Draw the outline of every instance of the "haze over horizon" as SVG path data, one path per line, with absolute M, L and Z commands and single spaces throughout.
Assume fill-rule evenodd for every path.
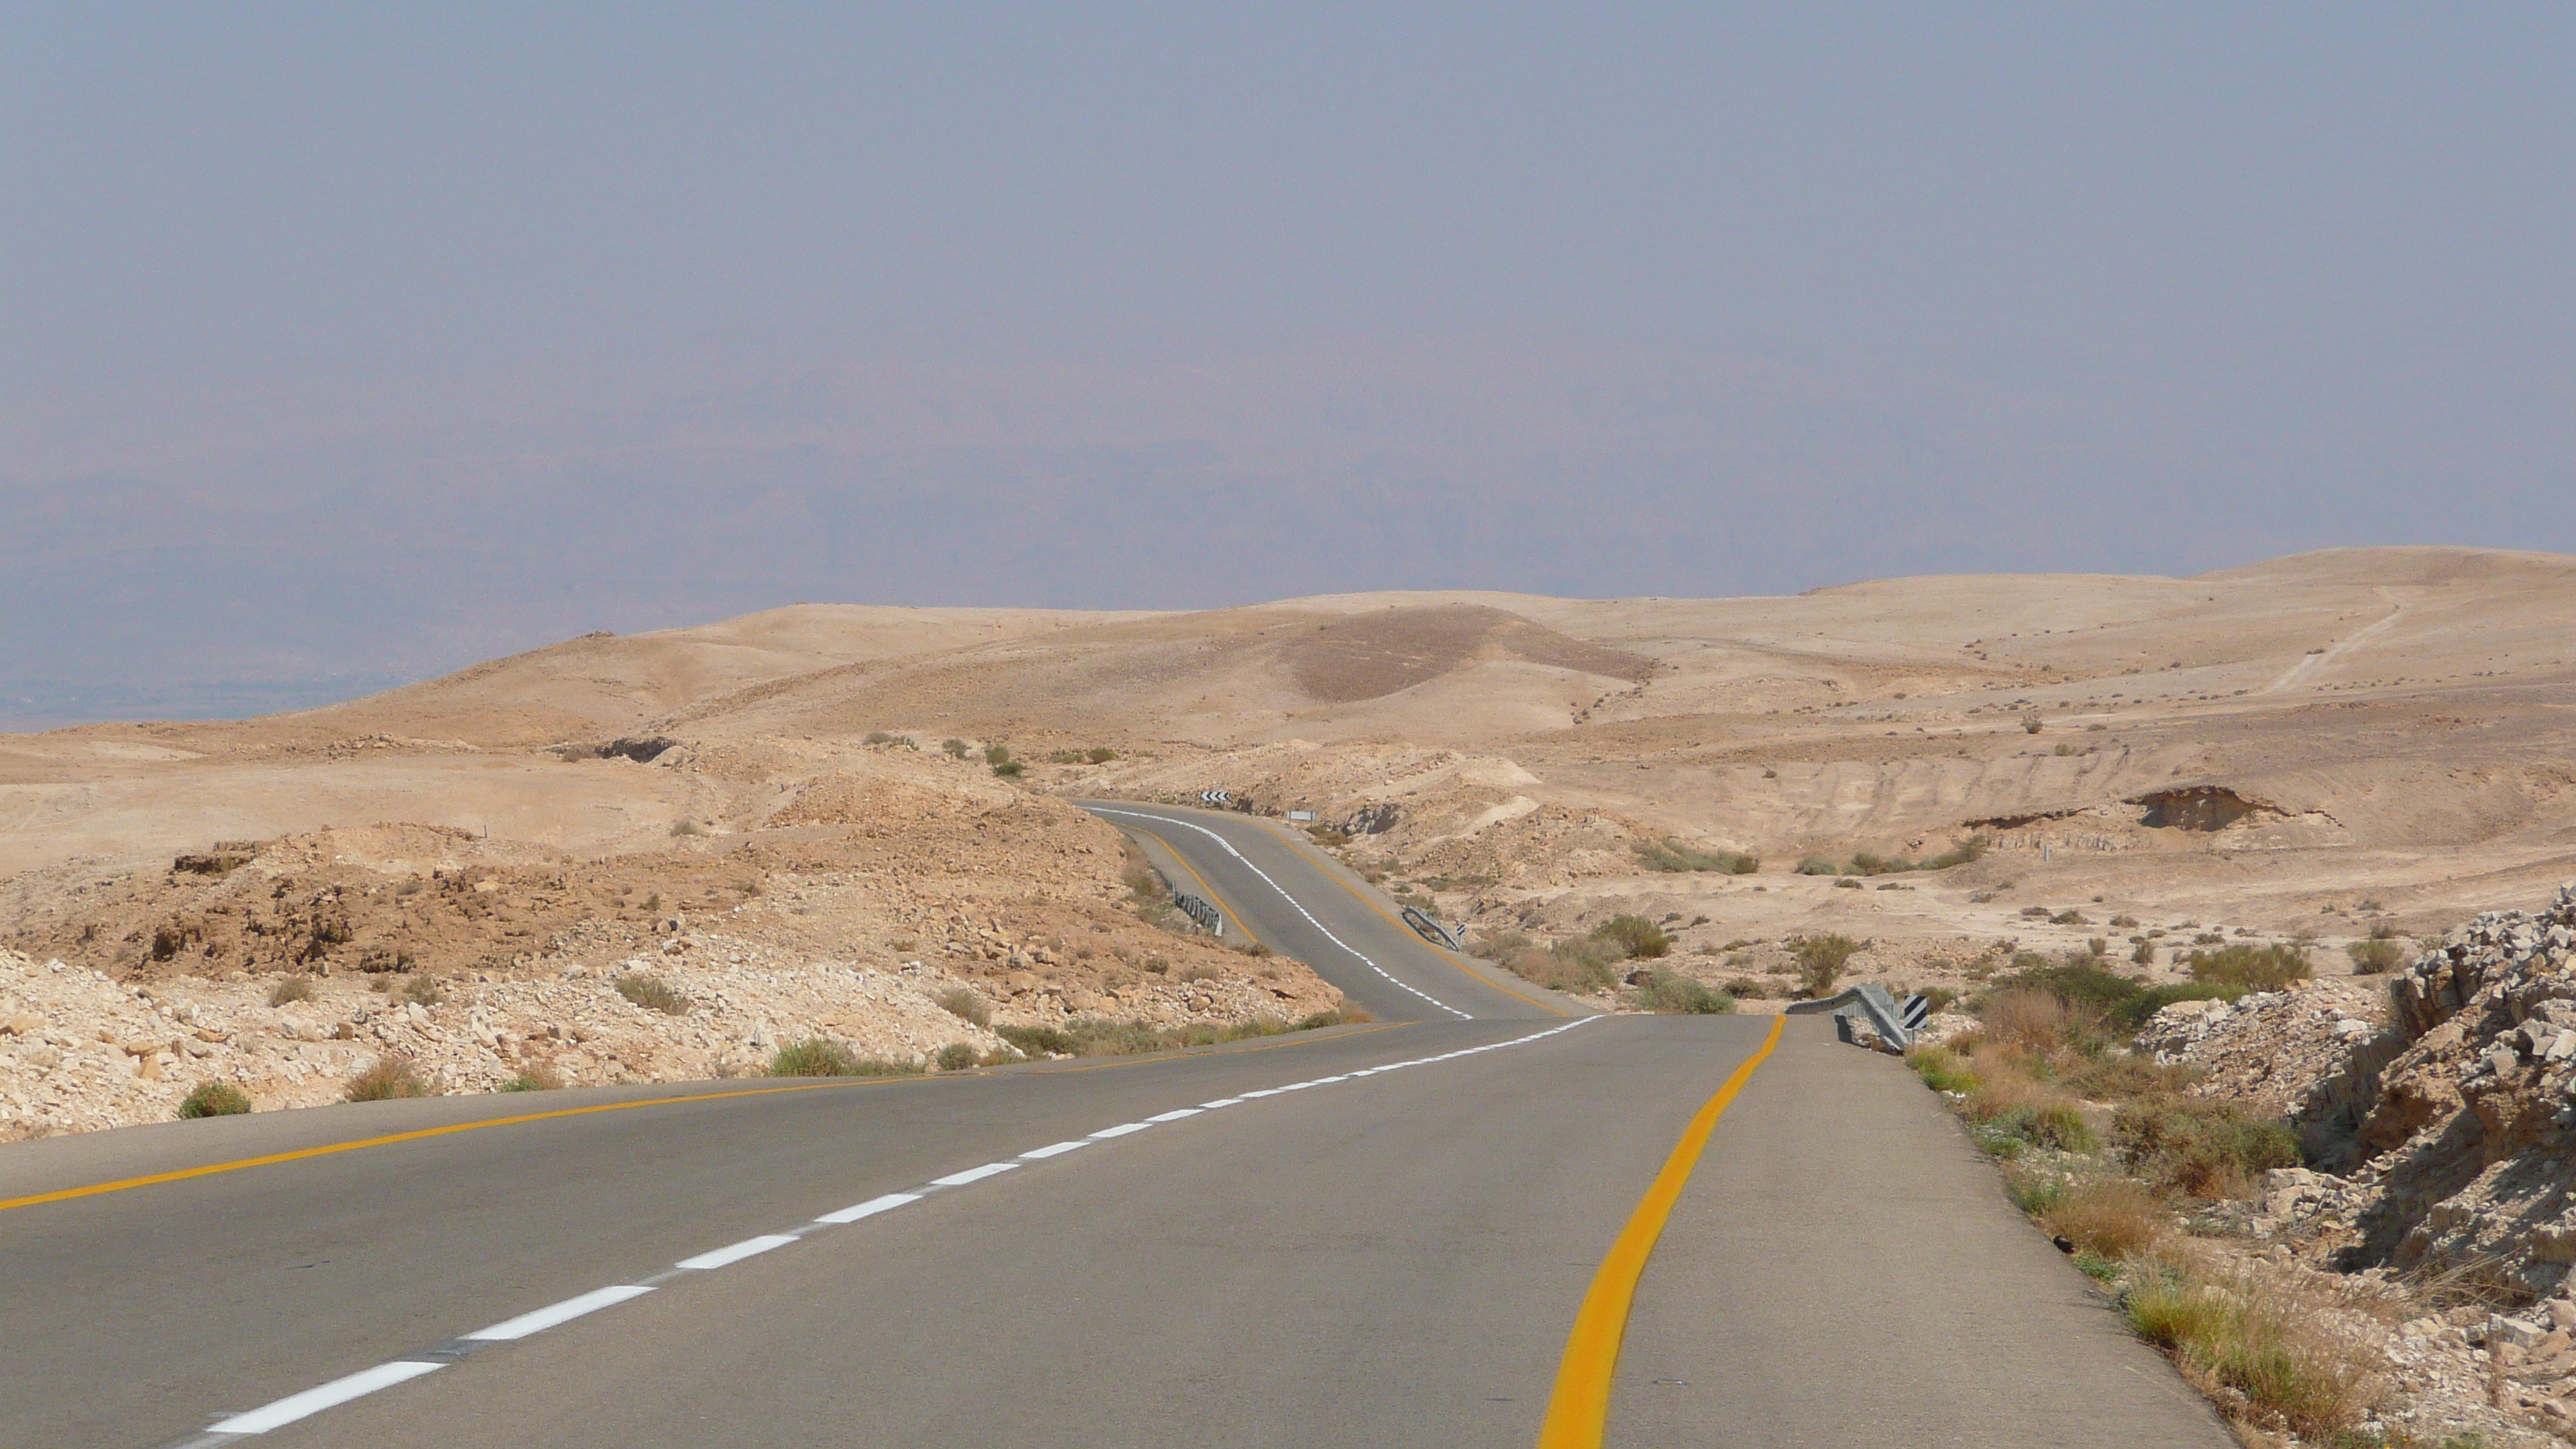
M 2566 270 L 2576 103 L 2558 80 L 2576 17 L 2538 5 L 2443 16 L 2383 6 L 2116 15 L 1839 9 L 1539 13 L 977 9 L 898 14 L 363 13 L 291 5 L 217 11 L 21 9 L 0 20 L 0 614 L 0 728 L 130 713 L 230 713 L 319 702 L 583 632 L 677 626 L 797 601 L 1187 608 L 1374 588 L 1483 588 L 1587 596 L 1772 594 L 1895 574 L 2002 570 L 2190 573 L 2322 546 L 2419 542 L 2576 552 L 2576 282 Z

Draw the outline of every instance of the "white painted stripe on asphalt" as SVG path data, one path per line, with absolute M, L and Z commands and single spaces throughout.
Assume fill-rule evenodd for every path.
M 1371 958 L 1335 934 L 1271 877 L 1222 836 L 1206 827 L 1184 819 L 1095 806 L 1097 813 L 1123 815 L 1192 830 L 1207 836 L 1265 882 L 1325 937 L 1389 982 L 1438 1008 L 1462 1019 L 1474 1019 L 1471 1013 L 1456 1008 L 1388 972 Z
M 749 1239 L 679 1261 L 675 1266 L 682 1269 L 699 1270 L 713 1270 L 798 1241 L 793 1236 L 772 1234 Z
M 932 1179 L 932 1185 L 942 1187 L 957 1187 L 966 1185 L 1016 1169 L 1019 1164 L 1015 1162 L 997 1162 Z
M 1047 1146 L 1021 1153 L 1020 1158 L 1027 1160 L 1043 1160 L 1064 1154 L 1091 1145 L 1085 1140 L 1069 1140 L 1055 1143 Z
M 600 1289 L 515 1317 L 463 1336 L 469 1341 L 507 1341 L 519 1339 L 653 1291 L 650 1287 L 620 1285 Z
M 444 1362 L 405 1359 L 388 1362 L 210 1424 L 207 1435 L 246 1435 L 263 1433 L 365 1395 L 447 1366 Z M 654 1290 L 648 1285 L 617 1285 L 573 1298 L 466 1335 L 465 1341 L 498 1342 L 521 1339 Z M 1432 1064 L 1481 1051 L 1541 1040 L 1604 1018 L 1586 1017 L 1512 1040 L 1434 1057 L 1416 1059 L 1278 1088 L 1263 1089 L 1160 1115 L 1148 1121 L 1169 1121 L 1214 1108 L 1413 1066 Z M 794 1234 L 763 1235 L 681 1261 L 677 1269 L 712 1270 L 801 1240 Z M 886 1194 L 812 1220 L 815 1225 L 852 1223 L 923 1199 L 923 1192 Z M 1014 1169 L 1018 1162 L 1000 1162 L 934 1179 L 931 1186 L 959 1187 Z M 1130 1122 L 1089 1134 L 1092 1140 L 1110 1139 L 1145 1130 L 1149 1122 Z M 1053 1157 L 1088 1144 L 1069 1140 L 1021 1154 L 1026 1159 Z
M 209 1426 L 211 1431 L 238 1434 L 263 1434 L 321 1411 L 444 1367 L 441 1363 L 397 1359 L 287 1397 Z
M 1203 1109 L 1196 1107 L 1185 1107 L 1146 1117 L 1143 1121 L 1156 1124 L 1167 1123 L 1200 1114 Z
M 818 1223 L 840 1225 L 856 1222 L 921 1200 L 921 1194 L 905 1193 L 894 1193 L 880 1196 L 841 1210 L 823 1215 L 814 1220 Z

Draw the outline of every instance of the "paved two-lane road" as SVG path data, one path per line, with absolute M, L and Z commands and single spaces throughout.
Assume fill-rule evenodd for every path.
M 1261 939 L 1317 968 L 1381 1015 L 1381 1023 L 1152 1059 L 1065 1063 L 870 1084 L 731 1083 L 373 1104 L 145 1128 L 0 1148 L 0 1201 L 440 1127 L 461 1129 L 0 1210 L 0 1445 L 770 1446 L 819 1442 L 1089 1445 L 1535 1445 L 1580 1303 L 1701 1107 L 1772 1035 L 1767 1018 L 1594 1018 L 1431 951 L 1268 826 L 1159 810 L 1153 828 Z M 2225 1445 L 2212 1417 L 2008 1207 L 1985 1166 L 1900 1065 L 1834 1045 L 1823 1022 L 1799 1019 L 1715 1125 L 1636 1289 L 1607 1413 L 1610 1445 Z M 553 1305 L 606 1304 L 521 1338 L 465 1339 Z M 298 1416 L 329 1383 L 376 1391 Z

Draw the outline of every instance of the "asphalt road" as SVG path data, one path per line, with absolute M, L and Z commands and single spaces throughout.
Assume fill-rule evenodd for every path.
M 2199 1401 L 2088 1296 L 2083 1280 L 2007 1206 L 1992 1174 L 1900 1064 L 1835 1045 L 1824 1021 L 1794 1019 L 1677 1178 L 1674 1156 L 1714 1094 L 1772 1040 L 1771 1018 L 1565 1018 L 1435 955 L 1365 934 L 1366 903 L 1291 854 L 1272 859 L 1244 836 L 1236 846 L 1373 966 L 1326 960 L 1256 899 L 1237 900 L 1248 924 L 1341 982 L 1379 968 L 1444 1004 L 1398 1020 L 1184 1054 L 861 1084 L 731 1083 L 371 1104 L 142 1128 L 0 1149 L 0 1445 L 771 1445 L 824 1442 L 1088 1445 L 1536 1445 L 1578 1318 L 1659 1173 L 1682 1186 L 1636 1291 L 1611 1378 L 1606 1442 L 1616 1445 L 2227 1445 Z M 18 1206 L 29 1195 L 443 1127 L 459 1130 Z M 614 1288 L 649 1288 L 524 1338 L 464 1336 Z M 351 1375 L 390 1386 L 299 1418 L 257 1410 Z M 1221 847 L 1173 844 L 1231 894 Z
M 1243 814 L 1116 801 L 1083 801 L 1083 805 L 1135 837 L 1175 887 L 1214 900 L 1227 916 L 1229 939 L 1245 936 L 1310 965 L 1381 1020 L 1529 1019 L 1593 1014 L 1594 1009 L 1543 990 L 1484 963 L 1435 946 L 1402 922 L 1393 903 L 1322 851 L 1276 822 Z

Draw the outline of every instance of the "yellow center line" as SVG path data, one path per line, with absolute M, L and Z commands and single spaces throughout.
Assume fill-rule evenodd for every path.
M 515 1115 L 395 1133 L 0 1200 L 1 1211 L 358 1150 L 444 1136 L 478 1129 L 663 1105 L 849 1087 L 893 1085 L 905 1079 L 879 1078 L 835 1081 L 701 1094 L 690 1094 Z
M 395 1133 L 116 1180 L 0 1200 L 1 1211 L 187 1180 L 206 1176 L 451 1135 L 474 1130 L 657 1106 L 855 1087 L 913 1085 L 967 1074 L 942 1074 L 938 1077 L 848 1079 L 708 1093 L 686 1094 L 506 1116 Z M 1328 1035 L 1301 1033 L 1291 1040 L 1250 1047 L 1232 1046 L 1187 1049 L 1077 1067 L 1055 1067 L 1026 1073 L 1037 1076 L 1144 1066 L 1198 1056 L 1247 1054 L 1390 1030 L 1410 1023 L 1387 1023 Z
M 1440 946 L 1422 938 L 1419 933 L 1386 911 L 1382 905 L 1333 870 L 1330 863 L 1307 846 L 1302 846 L 1283 831 L 1277 837 L 1293 851 L 1314 857 L 1320 872 L 1360 900 L 1387 921 L 1478 982 L 1505 993 L 1559 1017 L 1567 1017 L 1570 1013 L 1552 1004 L 1525 994 L 1472 968 L 1462 959 Z
M 1580 1304 L 1560 1365 L 1538 1441 L 1539 1449 L 1599 1449 L 1604 1440 L 1614 1373 L 1636 1287 L 1664 1227 L 1718 1119 L 1779 1042 L 1786 1017 L 1776 1017 L 1760 1048 L 1734 1071 L 1694 1117 L 1611 1248 Z
M 1169 840 L 1148 828 L 1138 827 L 1142 832 L 1156 841 L 1200 887 L 1205 894 L 1229 915 L 1256 944 L 1262 944 L 1245 916 L 1221 895 Z

